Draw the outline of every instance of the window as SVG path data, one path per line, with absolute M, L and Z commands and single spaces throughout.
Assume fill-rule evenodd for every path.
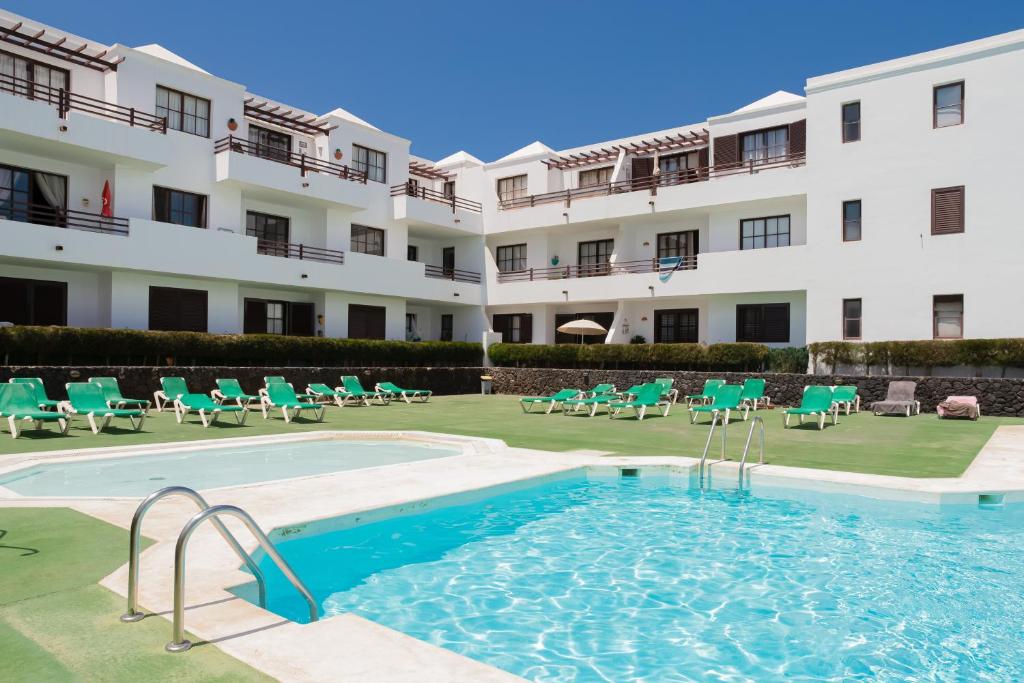
M 444 197 L 450 199 L 456 197 L 455 182 L 456 181 L 453 180 L 449 181 L 445 181 L 443 185 L 443 193 Z
M 64 226 L 67 195 L 67 177 L 12 166 L 0 165 L 0 218 L 43 225 Z
M 348 310 L 348 337 L 359 339 L 384 339 L 386 327 L 386 307 L 350 304 Z
M 440 339 L 442 341 L 453 341 L 453 314 L 441 314 Z
M 67 283 L 63 282 L 0 277 L 0 321 L 17 325 L 66 325 L 67 317 Z
M 788 140 L 789 126 L 783 126 L 775 128 L 743 134 L 741 138 L 742 161 L 746 162 L 765 163 L 775 159 L 784 158 L 788 153 Z
M 572 321 L 583 319 L 592 320 L 606 329 L 610 329 L 614 321 L 614 312 L 590 312 L 584 313 L 556 314 L 554 320 L 554 340 L 556 344 L 603 344 L 606 340 L 606 335 L 602 334 L 590 335 L 576 335 L 559 332 L 557 328 Z
M 204 290 L 198 290 L 150 286 L 149 291 L 149 330 L 207 332 L 208 293 Z
M 956 295 L 935 295 L 933 301 L 933 338 L 938 339 L 958 339 L 963 338 L 963 315 L 964 311 L 963 294 Z
M 209 138 L 210 100 L 187 94 L 158 85 L 156 89 L 156 116 L 167 118 L 167 128 Z
M 494 314 L 492 325 L 494 331 L 502 333 L 502 343 L 530 343 L 532 339 L 532 314 L 518 314 Z
M 201 228 L 206 228 L 206 211 L 207 197 L 204 195 L 154 186 L 154 221 Z
M 70 73 L 64 69 L 39 62 L 6 52 L 0 52 L 0 92 L 6 92 L 24 97 L 57 103 L 61 89 L 70 90 Z
M 526 270 L 527 266 L 527 244 L 517 244 L 515 245 L 501 246 L 497 247 L 496 256 L 498 271 L 503 273 L 510 272 L 514 272 Z
M 366 173 L 368 180 L 384 183 L 387 178 L 387 157 L 386 153 L 361 146 L 353 144 L 353 168 Z
M 933 128 L 939 128 L 964 124 L 964 81 L 935 87 L 933 91 Z
M 687 171 L 692 171 L 695 173 L 699 165 L 697 152 L 689 152 L 691 153 L 677 154 L 659 157 L 659 171 L 662 176 L 670 174 L 679 175 L 685 175 Z
M 590 187 L 610 183 L 613 167 L 609 166 L 608 167 L 579 171 L 578 186 L 581 188 Z
M 315 332 L 314 307 L 312 303 L 293 302 L 246 298 L 244 304 L 243 333 L 248 334 L 271 334 L 301 336 L 314 336 Z
M 417 315 L 412 313 L 406 313 L 405 317 L 406 321 L 405 330 L 405 337 L 406 341 L 414 341 L 418 339 Z
M 860 101 L 843 104 L 841 109 L 842 123 L 842 141 L 845 143 L 859 141 L 861 138 L 860 126 L 861 128 L 861 120 Z
M 698 343 L 698 309 L 671 309 L 667 310 L 654 310 L 654 343 Z
M 291 136 L 280 132 L 249 124 L 249 142 L 254 146 L 256 155 L 262 157 L 284 162 L 288 161 L 290 156 L 292 140 Z
M 379 256 L 385 256 L 384 243 L 384 230 L 356 224 L 351 224 L 351 250 L 355 252 Z
M 736 306 L 736 341 L 741 342 L 772 343 L 789 343 L 790 325 L 790 305 L 786 303 L 772 303 L 770 304 L 742 304 Z
M 931 234 L 935 235 L 961 233 L 965 232 L 965 190 L 964 186 L 933 189 L 931 195 Z
M 842 229 L 843 241 L 860 241 L 862 236 L 861 213 L 861 200 L 850 200 L 842 202 L 842 215 L 843 227 Z
M 754 249 L 790 246 L 790 215 L 768 217 L 742 220 L 740 225 L 741 249 Z
M 246 234 L 257 238 L 257 253 L 285 257 L 289 255 L 288 245 L 289 239 L 289 218 L 250 211 L 246 212 Z
M 412 262 L 418 261 L 418 246 L 409 244 L 411 245 L 407 245 L 407 260 Z
M 497 182 L 497 189 L 499 200 L 502 204 L 527 197 L 527 175 L 524 174 L 516 176 L 499 179 Z
M 610 272 L 609 263 L 614 247 L 613 239 L 578 242 L 578 256 L 579 276 L 582 277 L 606 275 Z
M 696 257 L 699 250 L 699 232 L 694 230 L 669 233 L 661 233 L 657 235 L 657 258 L 680 257 L 684 259 L 679 269 L 691 269 L 696 268 Z
M 856 299 L 844 299 L 842 304 L 843 328 L 843 339 L 850 339 L 852 340 L 861 339 L 862 333 L 862 300 L 858 298 Z

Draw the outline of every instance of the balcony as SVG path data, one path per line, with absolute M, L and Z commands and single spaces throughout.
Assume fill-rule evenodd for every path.
M 418 186 L 411 182 L 391 186 L 391 197 L 404 196 L 420 198 L 426 201 L 433 201 L 450 207 L 453 214 L 459 209 L 476 213 L 482 212 L 482 205 L 478 202 L 458 197 L 454 195 L 448 195 L 429 188 Z
M 344 252 L 336 250 L 310 246 L 299 243 L 293 243 L 261 239 L 257 239 L 257 254 L 302 260 L 315 261 L 325 263 L 344 264 Z
M 32 204 L 17 202 L 4 202 L 0 207 L 0 220 L 8 220 L 60 228 L 65 228 L 105 234 L 127 236 L 129 232 L 129 223 L 128 219 L 75 210 L 54 208 L 48 205 Z
M 436 228 L 442 228 L 441 232 L 452 234 L 482 234 L 482 205 L 478 202 L 419 186 L 412 183 L 391 186 L 391 195 L 393 203 L 394 219 L 415 227 L 419 227 L 438 232 Z
M 519 271 L 499 272 L 497 278 L 498 283 L 597 277 L 641 273 L 668 273 L 680 270 L 693 270 L 697 268 L 698 256 L 680 257 L 678 264 L 667 266 L 662 264 L 658 258 L 654 258 L 593 265 L 570 265 L 547 268 L 531 268 Z
M 425 274 L 427 277 L 451 280 L 453 281 L 477 284 L 481 284 L 481 274 L 477 272 L 458 269 L 441 267 L 427 264 L 425 267 Z

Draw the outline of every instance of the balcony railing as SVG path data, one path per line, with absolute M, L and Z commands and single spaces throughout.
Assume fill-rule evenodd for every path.
M 425 273 L 427 277 L 446 279 L 455 281 L 479 284 L 481 281 L 481 274 L 477 272 L 436 266 L 427 264 L 425 267 Z
M 93 213 L 67 209 L 58 209 L 48 205 L 32 204 L 20 202 L 0 201 L 0 219 L 25 222 L 49 226 L 74 229 L 92 232 L 126 236 L 129 232 L 129 222 L 127 218 L 107 217 Z
M 293 243 L 270 240 L 257 239 L 257 253 L 266 255 L 303 260 L 340 264 L 344 264 L 344 252 L 335 250 Z
M 66 118 L 69 110 L 80 111 L 91 115 L 166 134 L 167 126 L 165 117 L 161 117 L 138 110 L 80 94 L 61 88 L 56 88 L 6 74 L 0 74 L 0 91 L 33 100 L 45 102 L 55 106 L 60 118 Z
M 767 159 L 740 161 L 663 173 L 655 175 L 533 195 L 503 199 L 499 198 L 498 208 L 504 210 L 535 206 L 542 204 L 564 202 L 566 207 L 570 207 L 573 200 L 647 190 L 653 195 L 657 194 L 659 188 L 706 181 L 713 178 L 741 174 L 753 174 L 769 169 L 800 166 L 806 163 L 806 153 L 792 153 L 784 156 Z
M 404 184 L 395 185 L 391 187 L 391 196 L 408 196 L 436 202 L 450 206 L 453 213 L 458 209 L 479 213 L 482 211 L 482 205 L 478 202 L 443 193 L 424 187 L 420 187 L 411 181 Z
M 693 270 L 697 268 L 697 255 L 682 257 L 677 266 L 667 268 L 662 266 L 659 259 L 655 258 L 588 265 L 570 265 L 545 268 L 530 268 L 517 271 L 499 272 L 497 276 L 498 282 L 511 282 L 609 276 L 614 275 L 642 273 L 662 273 L 680 270 Z
M 214 149 L 215 154 L 228 151 L 262 158 L 298 168 L 303 177 L 312 172 L 334 176 L 344 179 L 363 183 L 367 183 L 367 176 L 365 172 L 350 168 L 346 165 L 336 164 L 303 154 L 299 154 L 268 145 L 250 142 L 245 139 L 229 136 L 216 141 Z

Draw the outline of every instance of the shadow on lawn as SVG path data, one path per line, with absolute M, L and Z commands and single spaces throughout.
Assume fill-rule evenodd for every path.
M 39 554 L 40 551 L 37 549 L 25 547 L 7 545 L 5 544 L 0 544 L 0 550 L 16 550 L 23 551 L 20 556 L 24 557 Z M 0 529 L 0 541 L 7 535 L 8 531 L 4 529 Z

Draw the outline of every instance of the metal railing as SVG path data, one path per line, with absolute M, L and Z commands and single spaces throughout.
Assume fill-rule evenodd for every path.
M 404 184 L 395 185 L 391 187 L 391 196 L 408 196 L 436 202 L 450 206 L 453 213 L 458 209 L 479 213 L 482 211 L 482 205 L 478 202 L 453 195 L 446 194 L 432 189 L 420 186 L 411 181 Z
M 759 451 L 759 457 L 758 464 L 765 464 L 765 429 L 763 419 L 759 416 L 754 415 L 752 421 L 745 444 L 739 467 L 739 487 L 743 488 L 743 476 L 755 426 L 760 426 Z
M 0 200 L 0 220 L 8 220 L 108 234 L 125 236 L 129 234 L 129 220 L 125 218 L 104 216 L 94 213 L 30 203 Z
M 166 118 L 138 110 L 133 107 L 127 107 L 73 92 L 64 88 L 57 88 L 6 74 L 0 74 L 0 91 L 29 99 L 48 103 L 56 107 L 59 118 L 67 118 L 67 114 L 71 109 L 88 114 L 165 134 L 168 128 Z
M 573 200 L 646 190 L 655 196 L 660 188 L 707 181 L 713 178 L 739 174 L 753 174 L 769 169 L 800 166 L 806 164 L 806 153 L 800 152 L 764 159 L 751 159 L 665 173 L 539 194 L 514 197 L 498 198 L 498 209 L 507 210 L 560 202 L 569 208 Z
M 271 240 L 257 239 L 257 253 L 265 255 L 338 264 L 344 264 L 344 252 L 342 251 L 310 246 L 299 243 L 293 243 Z
M 211 507 L 199 493 L 190 488 L 182 486 L 171 486 L 159 490 L 149 495 L 138 507 L 132 519 L 130 530 L 129 551 L 129 565 L 127 611 L 119 618 L 124 622 L 137 622 L 146 616 L 138 610 L 139 557 L 142 522 L 147 511 L 158 501 L 169 496 L 183 496 L 193 501 L 201 511 L 206 511 Z M 242 547 L 220 520 L 214 519 L 213 523 L 216 529 L 240 559 L 244 562 L 256 579 L 259 591 L 259 603 L 262 608 L 266 606 L 266 585 L 264 576 L 256 563 Z
M 233 136 L 229 136 L 218 140 L 214 144 L 214 154 L 228 151 L 262 158 L 298 168 L 303 177 L 312 172 L 335 176 L 340 178 L 365 184 L 367 180 L 367 175 L 364 171 L 360 171 L 347 166 L 333 163 L 303 154 L 299 154 L 273 146 L 250 142 L 244 139 Z
M 180 533 L 175 548 L 173 625 L 172 640 L 164 648 L 170 652 L 184 652 L 191 648 L 192 643 L 185 638 L 184 603 L 185 581 L 185 567 L 187 544 L 194 531 L 207 519 L 217 523 L 220 515 L 232 516 L 242 521 L 256 539 L 266 554 L 307 603 L 311 622 L 317 621 L 319 617 L 317 605 L 311 593 L 248 513 L 234 505 L 218 505 L 199 512 L 188 521 Z
M 427 264 L 425 267 L 425 275 L 428 277 L 478 284 L 481 282 L 481 274 L 477 272 L 437 266 Z
M 726 420 L 722 419 L 722 414 L 718 412 L 713 413 L 707 440 L 699 464 L 699 488 L 703 491 L 705 476 L 705 466 L 712 440 L 716 424 L 721 420 L 722 424 L 721 435 L 720 459 L 709 463 L 707 467 L 727 460 L 726 453 L 726 448 L 727 430 L 728 424 Z
M 697 268 L 698 255 L 682 257 L 678 265 L 673 268 L 663 268 L 656 257 L 644 259 L 589 265 L 570 265 L 545 268 L 530 268 L 518 271 L 498 272 L 497 277 L 498 282 L 509 282 L 562 279 L 605 276 L 638 273 L 654 273 L 679 270 L 693 270 Z

